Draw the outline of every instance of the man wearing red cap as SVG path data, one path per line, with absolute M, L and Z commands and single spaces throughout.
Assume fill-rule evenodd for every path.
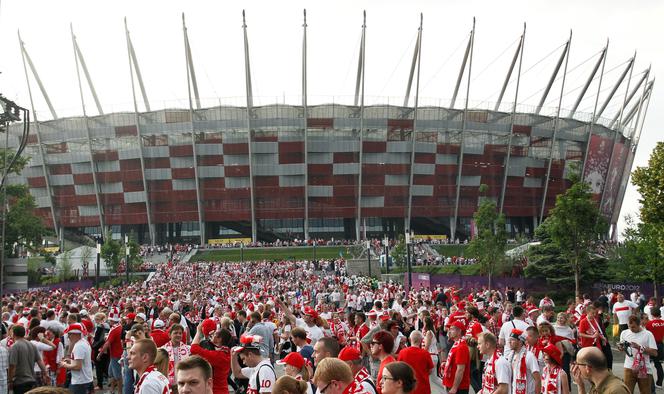
M 410 365 L 414 371 L 417 384 L 412 392 L 414 394 L 426 394 L 431 393 L 430 376 L 432 371 L 435 371 L 435 366 L 428 351 L 422 348 L 423 337 L 421 332 L 417 331 L 413 331 L 410 335 L 410 346 L 400 351 L 398 357 L 397 361 L 403 361 Z M 438 381 L 438 388 L 442 390 L 438 376 L 434 376 Z
M 464 339 L 463 335 L 466 329 L 465 325 L 459 321 L 456 321 L 450 325 L 448 332 L 448 339 L 454 343 L 448 354 L 447 360 L 440 366 L 443 370 L 443 385 L 446 387 L 449 394 L 468 394 L 470 383 L 470 356 L 469 349 Z
M 362 356 L 360 352 L 356 347 L 346 346 L 340 352 L 338 358 L 348 364 L 353 374 L 356 385 L 362 388 L 368 394 L 377 394 L 377 388 L 369 373 L 362 363 Z
M 71 371 L 71 378 L 70 391 L 74 394 L 85 394 L 93 389 L 93 378 L 91 357 L 92 353 L 91 347 L 87 340 L 81 339 L 87 334 L 84 326 L 80 323 L 76 323 L 71 325 L 65 330 L 64 334 L 68 336 L 69 342 L 69 348 L 72 349 L 70 357 L 66 357 L 61 361 L 60 366 Z

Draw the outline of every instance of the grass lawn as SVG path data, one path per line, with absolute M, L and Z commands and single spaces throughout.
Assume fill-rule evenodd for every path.
M 434 266 L 413 266 L 413 272 L 435 274 L 450 274 L 473 275 L 480 275 L 480 267 L 478 263 L 473 265 L 468 265 L 458 266 L 454 265 Z M 393 267 L 390 271 L 390 273 L 404 273 L 408 270 L 404 267 Z
M 260 260 L 312 260 L 314 257 L 314 247 L 284 247 L 282 248 L 245 248 L 243 252 L 238 248 L 213 250 L 209 251 L 200 251 L 192 257 L 191 261 L 241 261 L 243 256 L 245 261 Z M 315 248 L 315 255 L 316 259 L 326 259 L 337 258 L 341 255 L 345 258 L 350 257 L 346 246 L 321 246 Z

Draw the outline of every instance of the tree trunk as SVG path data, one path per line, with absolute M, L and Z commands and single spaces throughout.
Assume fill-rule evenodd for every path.
M 653 292 L 654 290 L 653 297 L 656 299 L 655 304 L 657 307 L 661 306 L 660 304 L 660 300 L 658 294 L 658 282 L 656 278 L 654 279 L 653 280 Z
M 574 262 L 574 266 L 575 284 L 575 293 L 576 297 L 581 297 L 580 282 L 580 265 L 577 257 Z
M 489 267 L 488 278 L 488 288 L 489 292 L 491 291 L 492 287 L 492 277 L 493 271 L 492 267 Z

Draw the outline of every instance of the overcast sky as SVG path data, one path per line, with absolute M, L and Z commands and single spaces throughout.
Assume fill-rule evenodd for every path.
M 424 13 L 420 95 L 423 105 L 449 105 L 473 18 L 477 19 L 475 48 L 470 93 L 470 104 L 482 106 L 495 102 L 525 22 L 527 27 L 519 103 L 536 106 L 571 29 L 573 34 L 563 107 L 570 109 L 607 39 L 611 39 L 600 101 L 604 99 L 632 53 L 638 51 L 632 82 L 652 63 L 652 76 L 664 76 L 664 23 L 664 2 L 653 0 L 636 1 L 460 1 L 248 1 L 244 2 L 210 1 L 98 1 L 0 0 L 0 93 L 24 106 L 30 106 L 17 37 L 19 30 L 59 117 L 82 114 L 70 33 L 72 23 L 105 113 L 133 109 L 123 18 L 127 20 L 152 109 L 187 106 L 187 87 L 181 15 L 184 11 L 203 105 L 244 104 L 244 67 L 241 11 L 246 8 L 255 104 L 284 102 L 298 105 L 301 88 L 302 9 L 308 9 L 309 103 L 351 102 L 354 89 L 363 10 L 367 10 L 366 86 L 367 103 L 402 103 L 419 22 L 419 12 Z M 645 165 L 656 142 L 662 139 L 664 88 L 656 85 L 634 165 Z M 624 200 L 621 215 L 638 212 L 638 193 L 630 184 Z M 595 80 L 578 110 L 592 113 L 597 87 Z M 603 115 L 612 118 L 619 109 L 625 92 L 624 84 Z M 32 81 L 38 118 L 50 119 L 47 108 Z M 560 78 L 550 92 L 546 106 L 555 112 L 560 90 Z M 86 88 L 86 107 L 92 116 L 97 112 Z M 503 101 L 513 102 L 513 82 Z M 466 93 L 462 88 L 456 106 L 462 105 Z

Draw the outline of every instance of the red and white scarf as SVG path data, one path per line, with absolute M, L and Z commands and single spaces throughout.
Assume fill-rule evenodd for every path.
M 169 355 L 169 367 L 168 374 L 169 384 L 171 385 L 175 384 L 175 365 L 184 359 L 190 356 L 190 346 L 182 343 L 175 348 L 170 340 L 162 347 L 167 351 Z
M 522 349 L 520 354 L 514 353 L 512 361 L 512 368 L 515 374 L 514 383 L 514 394 L 526 394 L 527 390 L 527 375 L 526 356 L 528 352 L 526 349 Z M 519 369 L 516 368 L 515 361 L 519 362 Z
M 482 383 L 482 393 L 491 393 L 495 390 L 498 385 L 498 382 L 496 376 L 496 362 L 501 356 L 500 352 L 497 349 L 492 356 L 490 364 L 486 364 L 483 376 Z
M 631 368 L 633 372 L 637 374 L 638 378 L 646 378 L 648 374 L 648 361 L 645 356 L 642 348 L 636 349 L 632 348 L 633 353 L 633 363 Z
M 558 394 L 560 387 L 560 375 L 561 367 L 556 365 L 556 366 L 547 365 L 543 368 L 543 372 L 541 377 L 542 387 L 542 394 Z
M 371 377 L 367 370 L 364 367 L 360 369 L 356 375 L 355 374 L 354 381 L 359 385 L 360 385 L 366 380 L 371 378 Z

